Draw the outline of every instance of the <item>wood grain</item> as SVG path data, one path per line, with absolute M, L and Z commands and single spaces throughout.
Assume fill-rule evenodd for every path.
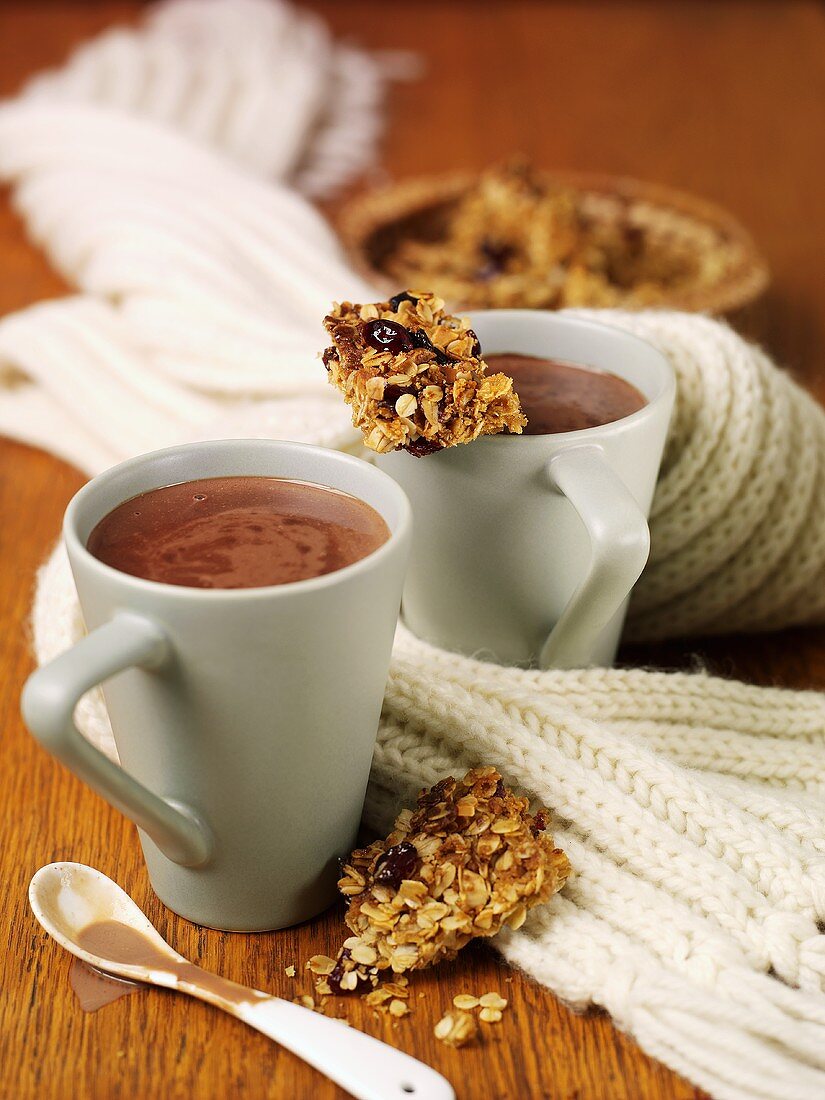
M 417 0 L 412 13 L 374 0 L 318 0 L 311 5 L 337 28 L 368 44 L 416 50 L 427 64 L 423 80 L 395 88 L 384 160 L 393 176 L 472 167 L 521 151 L 543 165 L 629 174 L 695 190 L 729 206 L 753 232 L 774 268 L 774 289 L 741 323 L 821 397 L 825 399 L 825 211 L 820 196 L 825 164 L 825 7 L 815 2 L 580 2 Z M 342 930 L 339 911 L 287 932 L 253 936 L 222 934 L 195 927 L 165 910 L 150 891 L 133 829 L 33 744 L 18 718 L 18 693 L 31 665 L 26 624 L 35 569 L 57 537 L 62 509 L 82 480 L 77 472 L 30 448 L 0 441 L 0 685 L 4 770 L 1 799 L 5 826 L 0 847 L 6 958 L 0 996 L 0 1095 L 29 1098 L 223 1097 L 239 1095 L 327 1100 L 344 1094 L 273 1044 L 199 1004 L 162 992 L 139 993 L 87 1017 L 78 1010 L 68 984 L 68 958 L 38 929 L 25 904 L 25 886 L 38 865 L 61 858 L 93 863 L 122 883 L 177 948 L 203 965 L 281 995 L 293 996 L 309 983 L 285 976 L 284 967 L 335 947 Z M 345 1004 L 349 1021 L 428 1061 L 451 1078 L 461 1100 L 688 1100 L 701 1094 L 644 1055 L 600 1014 L 573 1015 L 540 987 L 505 969 L 490 950 L 478 947 L 447 968 L 415 979 L 414 1015 L 392 1026 L 358 1003 Z M 763 638 L 702 640 L 623 652 L 622 659 L 665 667 L 705 666 L 759 683 L 825 687 L 825 632 L 795 631 Z M 11 93 L 26 74 L 61 60 L 69 46 L 117 19 L 134 19 L 137 3 L 0 3 L 0 93 Z M 64 291 L 5 203 L 0 204 L 0 314 Z M 494 990 L 510 997 L 512 1008 L 478 1047 L 454 1053 L 432 1039 L 432 1026 L 456 992 Z

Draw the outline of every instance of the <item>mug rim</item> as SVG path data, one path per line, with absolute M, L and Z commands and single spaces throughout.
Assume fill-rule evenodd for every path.
M 522 321 L 527 324 L 552 325 L 577 329 L 584 332 L 594 329 L 601 333 L 605 332 L 644 349 L 645 354 L 658 361 L 658 366 L 663 378 L 663 383 L 658 393 L 639 409 L 627 415 L 603 424 L 563 432 L 534 434 L 518 434 L 505 432 L 481 437 L 473 441 L 474 445 L 508 447 L 518 441 L 522 447 L 527 443 L 534 447 L 548 441 L 590 441 L 620 425 L 632 425 L 654 415 L 655 410 L 664 403 L 672 404 L 676 394 L 676 379 L 674 370 L 666 356 L 650 342 L 618 326 L 563 311 L 519 309 L 491 309 L 466 312 L 473 327 L 479 318 L 495 317 Z M 533 354 L 509 349 L 510 354 Z M 618 371 L 612 372 L 627 381 Z M 492 351 L 490 355 L 507 353 Z
M 394 479 L 371 463 L 342 451 L 289 440 L 240 438 L 196 441 L 145 452 L 109 467 L 86 482 L 72 497 L 64 513 L 62 535 L 71 561 L 73 555 L 82 559 L 87 567 L 96 570 L 133 590 L 181 600 L 206 599 L 239 601 L 260 598 L 265 594 L 272 597 L 320 590 L 345 581 L 379 565 L 386 557 L 396 552 L 399 543 L 409 538 L 412 526 L 412 510 L 407 495 Z M 203 451 L 232 451 L 248 450 L 310 452 L 335 463 L 355 469 L 378 481 L 395 500 L 398 511 L 398 522 L 385 542 L 364 557 L 342 568 L 314 577 L 277 584 L 240 588 L 204 588 L 151 580 L 124 572 L 101 561 L 88 550 L 77 529 L 78 513 L 82 506 L 112 479 L 153 462 L 184 453 Z M 127 496 L 108 510 L 107 514 L 131 497 Z M 222 476 L 274 476 L 265 474 L 235 475 Z

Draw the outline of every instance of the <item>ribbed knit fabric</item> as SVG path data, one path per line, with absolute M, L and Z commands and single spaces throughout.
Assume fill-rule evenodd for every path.
M 598 318 L 634 332 L 660 347 L 675 367 L 678 383 L 677 403 L 651 516 L 651 558 L 632 600 L 628 629 L 629 637 L 650 640 L 689 634 L 771 629 L 792 624 L 820 622 L 825 618 L 825 416 L 822 409 L 763 353 L 723 325 L 706 318 L 665 312 L 633 315 L 603 311 Z
M 433 649 L 399 627 L 367 804 L 368 822 L 381 829 L 420 786 L 476 763 L 496 763 L 510 782 L 552 809 L 554 830 L 575 871 L 563 894 L 497 943 L 506 957 L 573 1005 L 601 1004 L 646 1050 L 723 1100 L 804 1100 L 825 1097 L 825 701 L 817 694 L 755 688 L 706 676 L 615 670 L 540 672 L 501 668 Z M 350 272 L 327 225 L 292 190 L 263 179 L 275 172 L 302 180 L 287 132 L 294 78 L 276 85 L 266 63 L 245 70 L 249 126 L 218 127 L 211 76 L 237 6 L 273 28 L 290 10 L 265 0 L 176 0 L 149 18 L 148 31 L 105 37 L 64 71 L 36 84 L 23 99 L 0 107 L 0 169 L 34 238 L 81 293 L 0 320 L 0 430 L 46 447 L 92 473 L 135 453 L 189 439 L 247 435 L 292 438 L 358 451 L 345 408 L 328 390 L 316 354 L 323 340 L 318 321 L 331 298 L 368 298 L 374 293 Z M 764 355 L 717 321 L 667 312 L 585 314 L 625 328 L 660 346 L 678 374 L 677 405 L 651 519 L 652 555 L 632 601 L 628 630 L 636 639 L 822 621 L 825 616 L 825 419 L 819 407 Z M 81 636 L 83 628 L 65 554 L 58 548 L 41 572 L 32 619 L 37 659 L 47 661 Z M 99 692 L 82 702 L 77 718 L 87 737 L 113 755 L 114 744 Z M 244 141 L 264 117 L 285 125 L 283 143 Z M 327 41 L 314 23 L 289 42 Z M 168 87 L 179 64 L 186 95 Z
M 37 75 L 21 93 L 28 102 L 97 105 L 143 116 L 176 129 L 195 141 L 221 150 L 250 172 L 289 183 L 307 195 L 323 197 L 352 179 L 373 161 L 382 124 L 384 87 L 388 79 L 414 70 L 414 58 L 396 52 L 381 56 L 334 41 L 324 23 L 313 14 L 279 0 L 166 0 L 150 7 L 138 28 L 114 27 L 76 50 L 62 68 Z

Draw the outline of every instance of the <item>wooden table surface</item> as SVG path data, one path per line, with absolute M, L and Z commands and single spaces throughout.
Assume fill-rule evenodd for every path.
M 688 188 L 725 204 L 751 228 L 773 267 L 774 288 L 742 323 L 807 385 L 825 399 L 825 204 L 821 199 L 825 160 L 825 5 L 812 2 L 491 2 L 418 0 L 415 5 L 319 0 L 312 5 L 338 29 L 367 44 L 417 50 L 427 63 L 423 80 L 394 89 L 384 162 L 392 176 L 482 165 L 515 151 L 543 165 L 623 173 Z M 28 911 L 24 891 L 36 867 L 53 860 L 78 860 L 97 866 L 121 882 L 178 950 L 211 969 L 290 998 L 308 986 L 299 971 L 311 953 L 332 953 L 343 930 L 338 909 L 303 927 L 268 935 L 223 934 L 195 927 L 164 909 L 150 891 L 134 829 L 39 749 L 23 730 L 18 711 L 19 690 L 30 668 L 27 617 L 35 570 L 57 537 L 62 509 L 83 480 L 79 473 L 38 451 L 0 440 L 0 630 L 3 761 L 1 854 L 5 959 L 0 994 L 0 1095 L 12 1097 L 211 1098 L 245 1095 L 292 1100 L 340 1097 L 341 1091 L 241 1024 L 174 994 L 153 991 L 130 996 L 90 1016 L 79 1011 L 68 983 L 68 957 L 45 937 Z M 573 1015 L 543 989 L 502 967 L 491 949 L 471 948 L 453 966 L 415 978 L 414 1015 L 392 1025 L 356 1001 L 341 1008 L 352 1023 L 432 1063 L 452 1080 L 460 1099 L 684 1100 L 701 1094 L 646 1056 L 601 1014 Z M 12 93 L 24 76 L 63 58 L 68 47 L 115 20 L 132 20 L 138 4 L 55 2 L 0 3 L 0 94 Z M 825 686 L 825 636 L 822 631 L 795 631 L 771 637 L 678 643 L 623 655 L 667 667 L 684 667 L 700 656 L 712 669 L 766 684 Z M 0 205 L 0 315 L 66 289 L 25 237 L 5 198 Z M 482 1044 L 455 1053 L 434 1040 L 431 1027 L 458 992 L 495 990 L 511 999 L 502 1025 L 485 1029 Z M 283 973 L 293 963 L 300 978 Z

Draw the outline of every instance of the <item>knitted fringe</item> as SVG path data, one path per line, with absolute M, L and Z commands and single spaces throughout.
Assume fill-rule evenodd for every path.
M 372 163 L 382 128 L 384 88 L 391 77 L 381 58 L 334 42 L 322 20 L 280 0 L 167 0 L 150 8 L 138 28 L 113 28 L 76 50 L 61 69 L 40 74 L 26 85 L 22 98 L 38 102 L 98 105 L 143 116 L 175 129 L 198 142 L 220 150 L 254 174 L 287 182 L 312 197 L 324 197 L 342 187 Z

